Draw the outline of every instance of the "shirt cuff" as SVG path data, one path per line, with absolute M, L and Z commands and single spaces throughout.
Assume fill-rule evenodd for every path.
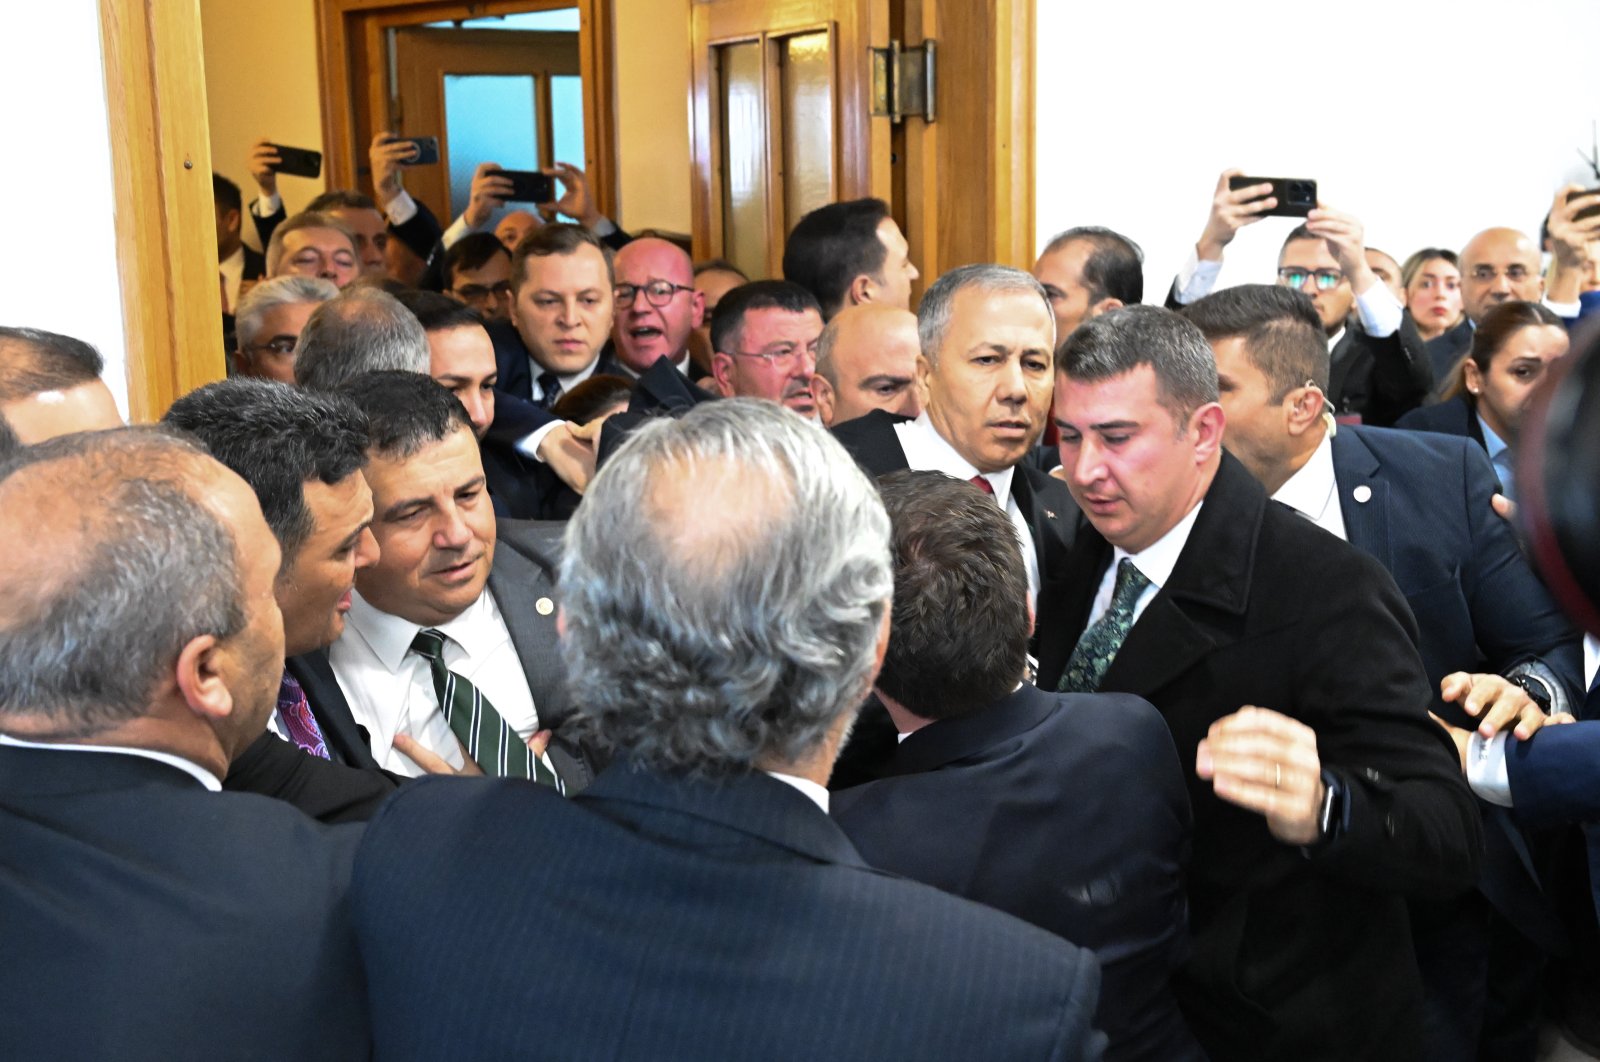
M 566 422 L 559 420 L 554 420 L 542 426 L 515 443 L 515 448 L 526 457 L 543 463 L 543 458 L 539 456 L 538 451 L 543 442 L 550 432 Z
M 1583 305 L 1581 301 L 1573 302 L 1558 302 L 1545 298 L 1543 305 L 1553 313 L 1562 318 L 1570 319 L 1578 317 L 1582 311 Z
M 1380 279 L 1366 291 L 1354 297 L 1357 311 L 1365 332 L 1373 338 L 1383 338 L 1393 334 L 1400 328 L 1403 316 L 1403 306 L 1386 284 Z
M 255 216 L 265 218 L 272 216 L 282 209 L 283 204 L 280 194 L 274 193 L 269 196 L 265 195 L 259 196 L 250 208 Z
M 444 248 L 448 249 L 465 236 L 475 231 L 484 231 L 482 230 L 474 230 L 467 222 L 464 214 L 457 217 L 444 231 L 441 236 L 441 242 Z
M 1178 272 L 1175 285 L 1177 302 L 1183 305 L 1191 304 L 1206 296 L 1213 290 L 1222 265 L 1220 261 L 1200 260 L 1192 248 L 1183 267 Z
M 597 236 L 602 238 L 610 235 L 618 231 L 618 227 L 608 218 L 602 216 L 592 228 L 592 232 Z M 1576 316 L 1575 312 L 1568 316 Z
M 1506 732 L 1502 731 L 1487 741 L 1475 731 L 1469 739 L 1467 751 L 1467 781 L 1473 792 L 1483 800 L 1504 807 L 1512 807 L 1513 803 L 1506 762 Z
M 402 226 L 417 216 L 419 210 L 416 203 L 406 190 L 402 189 L 385 206 L 384 211 L 390 225 L 397 227 Z

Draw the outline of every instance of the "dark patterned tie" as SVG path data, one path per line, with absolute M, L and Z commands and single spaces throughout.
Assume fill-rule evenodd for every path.
M 1071 656 L 1058 686 L 1060 692 L 1096 692 L 1134 623 L 1134 607 L 1143 591 L 1150 585 L 1150 581 L 1134 564 L 1130 558 L 1124 558 L 1119 565 L 1111 603 L 1106 612 L 1083 633 Z
M 557 374 L 546 370 L 539 375 L 538 382 L 542 392 L 540 403 L 547 409 L 553 406 L 559 399 L 563 392 L 561 381 Z
M 310 755 L 325 759 L 331 759 L 323 736 L 312 712 L 303 688 L 291 673 L 286 670 L 282 676 L 277 704 L 278 712 L 291 741 Z
M 436 629 L 422 629 L 414 639 L 410 649 L 428 660 L 439 705 L 451 729 L 465 748 L 469 757 L 489 776 L 525 778 L 565 791 L 560 779 L 538 759 L 534 757 L 521 737 L 507 725 L 496 709 L 470 681 L 448 669 L 442 658 L 446 637 Z

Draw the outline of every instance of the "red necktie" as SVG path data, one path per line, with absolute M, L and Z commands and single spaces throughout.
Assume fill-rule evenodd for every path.
M 980 474 L 971 478 L 970 482 L 986 494 L 993 497 L 995 493 L 993 487 L 984 475 Z

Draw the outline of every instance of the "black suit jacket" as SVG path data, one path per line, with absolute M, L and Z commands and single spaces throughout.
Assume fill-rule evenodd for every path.
M 1159 1062 L 1204 1058 L 1181 1016 L 1169 984 L 1189 952 L 1183 874 L 1190 841 L 1190 809 L 1182 771 L 1166 724 L 1148 702 L 1122 695 L 1061 695 L 1026 684 L 987 709 L 926 725 L 901 742 L 879 780 L 832 794 L 831 813 L 867 862 L 1013 914 L 1096 953 L 1104 978 L 1095 1025 L 1108 1035 L 1107 1059 Z
M 494 346 L 497 366 L 497 404 L 496 421 L 500 418 L 499 399 L 500 395 L 508 395 L 543 409 L 546 404 L 543 400 L 536 402 L 533 398 L 532 385 L 536 374 L 533 370 L 530 353 L 513 324 L 505 319 L 485 322 Z M 616 358 L 609 339 L 598 355 L 594 374 L 609 374 L 633 378 Z M 536 428 L 539 422 L 518 420 L 519 425 L 530 423 Z M 546 412 L 545 419 L 551 419 Z
M 1106 674 L 1101 690 L 1138 694 L 1155 704 L 1168 721 L 1189 782 L 1196 831 L 1189 892 L 1194 955 L 1178 985 L 1180 1002 L 1204 1048 L 1219 1058 L 1413 1059 L 1420 1050 L 1421 993 L 1405 907 L 1406 895 L 1452 896 L 1475 883 L 1482 841 L 1478 811 L 1462 779 L 1454 746 L 1425 713 L 1432 697 L 1418 650 L 1416 624 L 1393 581 L 1377 562 L 1274 501 L 1236 459 L 1225 453 L 1172 574 L 1138 619 Z M 1345 791 L 1346 811 L 1339 833 L 1308 854 L 1274 840 L 1261 816 L 1220 800 L 1194 772 L 1196 747 L 1213 722 L 1246 704 L 1275 709 L 1313 728 L 1323 769 Z M 1066 581 L 1065 623 L 1040 648 L 1040 685 L 1055 687 L 1086 620 L 1112 547 L 1086 523 L 1080 527 Z
M 1100 1037 L 1089 1030 L 1098 976 L 1091 956 L 1025 923 L 924 886 L 869 869 L 836 826 L 799 791 L 761 774 L 697 783 L 618 763 L 575 801 L 515 781 L 419 782 L 391 801 L 370 826 L 358 857 L 352 896 L 369 985 L 378 1056 L 385 1059 L 607 1059 L 922 1060 L 1099 1058 Z M 463 910 L 492 932 L 463 948 L 460 918 Z M 417 838 L 430 838 L 430 859 L 416 859 Z
M 211 792 L 174 766 L 127 754 L 0 748 L 0 984 L 0 1058 L 49 1060 L 296 1059 L 342 1061 L 367 1057 L 369 1038 L 363 980 L 345 897 L 358 831 L 322 827 L 281 803 L 250 795 Z
M 1400 429 L 1470 437 L 1487 451 L 1486 443 L 1473 405 L 1465 395 L 1459 395 L 1446 401 L 1412 411 L 1398 421 L 1395 426 Z
M 265 276 L 265 261 L 264 254 L 244 245 L 242 249 L 244 253 L 244 265 L 241 279 L 246 282 L 259 280 Z

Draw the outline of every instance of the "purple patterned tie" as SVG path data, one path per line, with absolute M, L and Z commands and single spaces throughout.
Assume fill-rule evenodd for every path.
M 308 754 L 324 759 L 330 759 L 325 740 L 312 713 L 303 688 L 291 673 L 286 670 L 283 674 L 277 701 L 278 712 L 291 741 Z

